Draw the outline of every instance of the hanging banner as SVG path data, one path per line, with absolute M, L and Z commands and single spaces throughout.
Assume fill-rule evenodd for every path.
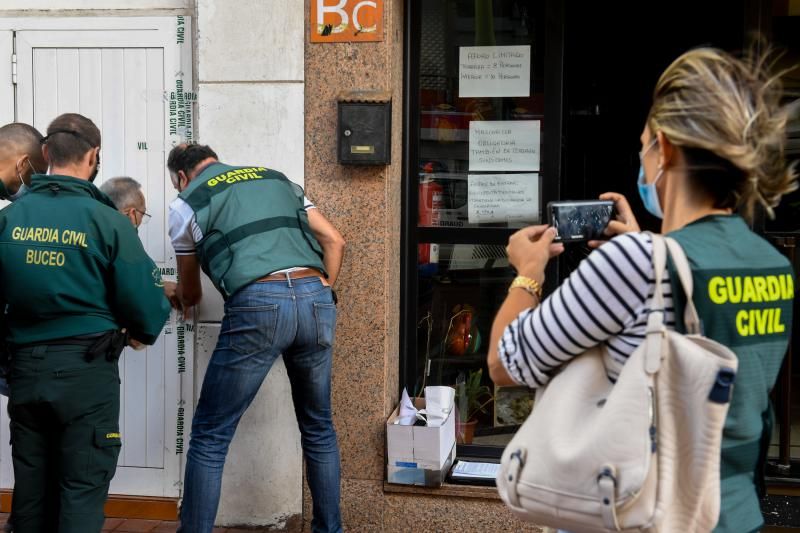
M 374 42 L 383 40 L 383 0 L 311 0 L 310 19 L 310 41 L 314 43 L 337 42 Z

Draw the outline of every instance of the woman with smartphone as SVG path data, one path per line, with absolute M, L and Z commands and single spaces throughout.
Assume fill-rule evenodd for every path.
M 739 359 L 739 369 L 723 435 L 721 462 L 721 512 L 715 532 L 736 533 L 758 531 L 763 524 L 754 482 L 769 393 L 776 380 L 787 347 L 792 321 L 794 278 L 790 263 L 747 225 L 755 209 L 764 208 L 769 215 L 784 194 L 796 188 L 796 175 L 783 157 L 788 110 L 780 105 L 782 94 L 779 78 L 765 71 L 765 58 L 752 54 L 740 59 L 716 49 L 698 48 L 681 55 L 662 74 L 654 90 L 652 105 L 641 135 L 639 191 L 646 210 L 662 219 L 661 231 L 679 242 L 689 259 L 695 288 L 694 299 L 706 336 L 731 347 Z M 643 340 L 655 284 L 652 261 L 653 248 L 649 234 L 642 233 L 625 197 L 609 192 L 600 198 L 614 201 L 617 215 L 605 232 L 612 239 L 606 243 L 593 242 L 595 249 L 551 296 L 541 300 L 546 262 L 563 251 L 562 244 L 554 244 L 555 229 L 543 225 L 522 229 L 509 238 L 508 257 L 518 274 L 493 322 L 488 363 L 492 378 L 497 385 L 524 384 L 533 388 L 544 386 L 560 367 L 593 346 L 604 345 L 607 377 L 613 382 L 632 353 Z M 674 329 L 676 312 L 681 310 L 683 295 L 665 290 L 666 326 Z M 669 288 L 668 272 L 663 280 Z

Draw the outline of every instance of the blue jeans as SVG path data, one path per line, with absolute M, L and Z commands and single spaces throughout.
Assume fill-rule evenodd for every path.
M 330 288 L 322 284 L 319 278 L 310 277 L 283 281 L 254 282 L 234 294 L 226 303 L 219 339 L 205 375 L 200 397 L 193 419 L 191 438 L 188 450 L 179 533 L 212 533 L 219 502 L 224 462 L 239 420 L 253 399 L 276 358 L 282 353 L 290 382 L 295 412 L 299 426 L 308 482 L 313 501 L 312 532 L 342 532 L 340 513 L 340 471 L 339 452 L 331 412 L 331 381 L 332 347 L 335 333 L 336 311 Z

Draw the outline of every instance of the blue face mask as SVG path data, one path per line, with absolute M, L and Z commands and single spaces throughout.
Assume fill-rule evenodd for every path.
M 658 218 L 663 218 L 663 213 L 658 196 L 656 188 L 656 184 L 663 174 L 663 169 L 660 169 L 652 183 L 647 184 L 642 159 L 656 143 L 656 139 L 640 154 L 640 167 L 637 184 L 639 193 L 646 210 Z
M 28 193 L 28 186 L 23 183 L 15 193 L 11 194 L 7 197 L 10 202 L 13 202 L 17 200 L 23 196 Z
M 18 172 L 18 177 L 21 183 L 20 186 L 16 192 L 8 195 L 8 201 L 13 202 L 24 196 L 28 192 L 29 188 L 25 183 L 20 174 Z M 29 160 L 28 163 L 34 175 L 36 171 Z

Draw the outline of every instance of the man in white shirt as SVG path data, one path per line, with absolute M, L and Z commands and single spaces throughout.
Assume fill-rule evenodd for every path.
M 141 184 L 133 178 L 125 176 L 118 176 L 107 180 L 100 186 L 100 190 L 110 198 L 119 212 L 128 218 L 137 230 L 143 224 L 148 222 L 151 216 L 146 210 L 146 202 L 145 197 L 141 190 Z M 174 309 L 182 310 L 181 303 L 177 295 L 177 284 L 173 281 L 163 280 L 165 295 Z

